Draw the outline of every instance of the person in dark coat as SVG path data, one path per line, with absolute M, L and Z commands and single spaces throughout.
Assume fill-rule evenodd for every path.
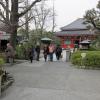
M 49 52 L 49 49 L 47 45 L 45 45 L 43 49 L 43 51 L 45 62 L 47 61 L 47 56 Z
M 33 61 L 33 49 L 31 47 L 29 50 L 29 57 L 31 64 Z
M 36 53 L 36 60 L 39 61 L 40 51 L 40 46 L 38 44 L 35 49 Z
M 62 51 L 62 47 L 61 49 L 60 45 L 57 46 L 55 51 L 57 60 L 59 60 L 61 56 Z

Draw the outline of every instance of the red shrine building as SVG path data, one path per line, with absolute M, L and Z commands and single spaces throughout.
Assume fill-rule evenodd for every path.
M 75 48 L 73 47 L 77 44 L 78 46 L 80 42 L 84 40 L 94 40 L 95 38 L 95 36 L 94 32 L 88 29 L 86 24 L 84 24 L 84 19 L 82 18 L 80 18 L 76 20 L 70 24 L 65 26 L 61 28 L 61 31 L 55 33 L 56 36 L 60 38 L 61 42 L 62 49 L 63 48 Z

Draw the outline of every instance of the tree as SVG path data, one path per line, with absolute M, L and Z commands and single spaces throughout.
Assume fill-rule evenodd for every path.
M 24 38 L 29 39 L 29 30 L 30 30 L 29 26 L 31 21 L 33 17 L 32 14 L 32 10 L 31 10 L 27 12 L 24 16 L 20 18 L 19 23 L 21 28 L 25 29 L 25 33 Z M 21 7 L 20 6 L 20 10 L 24 9 L 24 10 L 29 7 L 30 3 L 29 0 L 24 0 L 26 1 L 22 4 L 25 6 Z
M 0 19 L 0 21 L 1 21 L 7 25 L 8 27 L 9 25 L 9 30 L 5 30 L 5 31 L 10 33 L 11 35 L 10 41 L 14 48 L 16 44 L 16 42 L 17 30 L 19 26 L 18 23 L 20 18 L 26 14 L 35 4 L 43 0 L 37 0 L 31 1 L 33 2 L 29 5 L 31 6 L 29 6 L 25 9 L 23 11 L 19 11 L 19 7 L 18 9 L 19 5 L 25 0 L 18 0 L 20 1 L 16 0 L 1 0 L 0 2 L 0 6 L 2 6 L 1 10 L 0 11 L 0 15 L 2 19 Z M 6 17 L 5 15 L 6 12 Z
M 50 21 L 54 20 L 53 19 L 53 13 L 51 8 L 48 8 L 44 1 L 40 3 L 40 5 L 34 7 L 33 10 L 32 15 L 33 13 L 33 21 L 35 29 L 36 34 L 39 33 L 40 33 L 39 39 L 41 39 L 43 35 L 45 30 L 48 29 L 48 26 L 50 30 Z M 38 39 L 37 38 L 37 40 L 38 40 Z M 40 42 L 40 44 L 41 44 L 41 43 Z
M 97 6 L 97 7 L 95 10 L 94 8 L 90 10 L 87 11 L 84 17 L 86 21 L 84 22 L 90 26 L 90 28 L 92 28 L 97 35 L 97 37 L 95 41 L 93 41 L 93 45 L 97 48 L 100 48 L 100 0 L 99 0 Z
M 86 11 L 86 13 L 84 17 L 86 21 L 84 22 L 87 24 L 91 25 L 91 27 L 95 29 L 100 31 L 100 1 L 98 1 L 97 8 L 98 9 L 94 9 L 94 8 L 90 10 Z

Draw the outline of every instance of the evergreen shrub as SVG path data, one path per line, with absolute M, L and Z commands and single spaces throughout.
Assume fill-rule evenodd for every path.
M 29 43 L 25 43 L 23 44 L 17 45 L 16 48 L 16 58 L 19 59 L 28 59 L 29 48 L 33 47 L 31 46 L 33 45 Z
M 76 52 L 72 54 L 71 59 L 72 64 L 80 66 L 85 66 L 85 68 L 100 68 L 100 51 L 84 51 L 86 54 L 86 56 L 83 60 L 81 56 L 82 51 L 80 52 Z

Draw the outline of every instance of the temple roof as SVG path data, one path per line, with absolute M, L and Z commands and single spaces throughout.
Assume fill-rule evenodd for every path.
M 75 36 L 88 35 L 94 35 L 94 32 L 88 29 L 86 24 L 84 24 L 85 20 L 86 19 L 80 18 L 76 20 L 70 24 L 67 25 L 61 28 L 61 31 L 55 33 L 56 36 Z
M 89 30 L 80 30 L 72 31 L 74 30 L 70 31 L 60 31 L 55 33 L 56 36 L 75 36 L 88 35 L 94 35 L 94 32 Z
M 87 29 L 87 25 L 85 24 L 84 23 L 85 20 L 82 18 L 80 18 L 67 25 L 61 28 L 62 31 L 69 30 L 76 30 Z

